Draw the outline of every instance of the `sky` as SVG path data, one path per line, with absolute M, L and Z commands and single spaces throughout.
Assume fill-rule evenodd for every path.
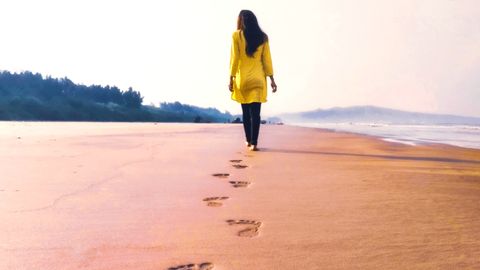
M 241 112 L 239 104 L 231 100 L 228 88 L 228 73 L 231 39 L 240 9 L 250 9 L 256 14 L 262 28 L 269 36 L 278 93 L 272 94 L 269 89 L 268 102 L 261 107 L 263 116 L 341 106 L 372 105 L 412 111 L 455 114 L 480 117 L 480 0 L 299 0 L 293 1 L 271 0 L 174 0 L 170 1 L 152 0 L 84 0 L 80 1 L 58 0 L 0 0 L 0 23 L 2 27 L 0 46 L 0 69 L 14 72 L 31 71 L 55 77 L 67 77 L 77 83 L 88 84 L 115 85 L 125 90 L 130 86 L 142 93 L 145 105 L 175 101 L 205 107 L 214 107 L 234 113 Z

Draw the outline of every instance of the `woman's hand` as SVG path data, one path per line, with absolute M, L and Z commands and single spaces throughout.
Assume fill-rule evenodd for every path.
M 276 84 L 273 76 L 270 76 L 272 91 L 274 94 L 277 90 L 277 86 Z

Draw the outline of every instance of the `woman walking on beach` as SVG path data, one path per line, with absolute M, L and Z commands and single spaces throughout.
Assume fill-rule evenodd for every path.
M 233 34 L 233 38 L 231 50 L 230 69 L 230 79 L 229 88 L 232 99 L 240 103 L 242 108 L 243 118 L 243 123 L 246 139 L 246 144 L 249 149 L 256 152 L 260 126 L 260 115 L 261 103 L 267 102 L 267 83 L 266 76 L 270 77 L 272 92 L 275 93 L 277 88 L 273 75 L 273 70 L 268 39 L 268 37 L 260 28 L 256 17 L 252 11 L 246 10 L 242 10 L 238 16 L 237 29 Z

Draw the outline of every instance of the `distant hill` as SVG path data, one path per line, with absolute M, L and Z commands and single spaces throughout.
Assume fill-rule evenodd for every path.
M 159 122 L 228 122 L 233 119 L 229 112 L 223 113 L 213 108 L 203 108 L 182 104 L 178 102 L 170 103 L 161 103 L 159 107 L 142 105 L 143 98 L 139 92 L 130 88 L 124 91 L 115 86 L 86 85 L 76 84 L 67 78 L 58 79 L 32 72 L 12 73 L 5 71 L 0 71 L 0 120 L 58 121 L 100 121 Z
M 285 122 L 323 123 L 337 123 L 341 122 L 366 123 L 402 124 L 453 124 L 476 125 L 480 125 L 480 118 L 451 115 L 411 112 L 372 106 L 354 106 L 352 107 L 336 107 L 329 109 L 320 109 L 312 111 L 296 113 L 283 114 L 278 116 Z

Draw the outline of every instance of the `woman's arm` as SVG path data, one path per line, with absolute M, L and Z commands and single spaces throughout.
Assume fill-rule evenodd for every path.
M 273 73 L 273 68 L 270 50 L 269 43 L 269 41 L 266 41 L 264 45 L 264 46 L 262 54 L 262 63 L 264 71 L 266 76 L 268 76 L 272 78 L 274 74 Z
M 270 77 L 272 91 L 274 94 L 277 90 L 277 86 L 274 79 L 273 72 L 273 68 L 270 50 L 269 43 L 270 42 L 266 41 L 264 47 L 262 55 L 262 62 L 264 70 L 266 76 Z
M 228 87 L 230 92 L 234 91 L 233 90 L 233 81 L 235 77 L 236 76 L 230 76 L 229 86 Z
M 231 56 L 230 59 L 230 75 L 229 90 L 233 92 L 233 81 L 235 77 L 238 70 L 239 56 L 239 49 L 238 42 L 236 36 L 238 32 L 234 32 L 232 36 Z

